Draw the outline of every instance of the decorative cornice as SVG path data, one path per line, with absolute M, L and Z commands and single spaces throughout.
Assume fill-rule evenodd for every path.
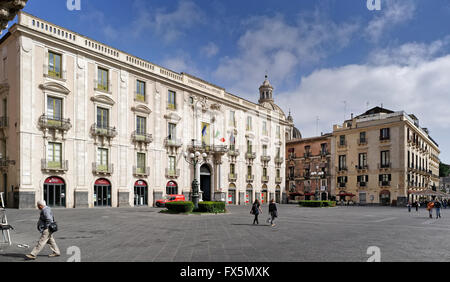
M 98 95 L 91 97 L 91 101 L 99 103 L 101 103 L 113 106 L 115 103 L 115 101 L 113 99 L 106 95 Z
M 70 94 L 70 90 L 64 86 L 55 82 L 50 82 L 43 84 L 39 85 L 39 88 L 44 91 L 50 91 L 59 93 L 67 95 Z
M 142 105 L 137 105 L 139 106 L 135 106 L 131 107 L 131 109 L 133 112 L 137 112 L 149 115 L 152 113 L 151 109 L 146 106 Z

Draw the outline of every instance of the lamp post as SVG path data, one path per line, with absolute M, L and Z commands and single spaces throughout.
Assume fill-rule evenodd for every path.
M 198 151 L 194 151 L 196 152 L 188 154 L 188 152 L 184 152 L 184 157 L 186 161 L 187 162 L 192 165 L 193 165 L 194 171 L 194 178 L 192 184 L 192 198 L 194 206 L 194 209 L 198 209 L 199 195 L 199 183 L 196 176 L 197 166 L 202 164 L 206 162 L 207 155 L 208 154 L 204 153 L 203 154 Z M 192 146 L 194 150 L 195 148 L 195 139 L 192 139 Z M 204 158 L 203 159 L 202 161 L 200 157 Z

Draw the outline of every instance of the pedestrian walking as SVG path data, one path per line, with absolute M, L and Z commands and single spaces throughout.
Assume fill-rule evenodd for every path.
M 429 201 L 427 205 L 427 209 L 429 212 L 429 217 L 432 218 L 433 218 L 432 213 L 432 211 L 434 207 L 434 204 L 431 200 L 430 203 Z
M 275 226 L 274 221 L 278 216 L 277 207 L 275 203 L 274 199 L 272 199 L 270 204 L 269 205 L 269 213 L 271 217 L 271 221 L 270 222 L 272 227 Z
M 256 199 L 252 206 L 250 213 L 254 215 L 254 219 L 253 224 L 259 224 L 258 217 L 261 212 L 262 214 L 262 208 L 261 210 L 260 204 L 258 199 Z
M 60 251 L 54 239 L 53 234 L 49 227 L 54 221 L 54 217 L 50 207 L 46 206 L 46 201 L 38 201 L 37 206 L 40 211 L 41 209 L 39 220 L 37 224 L 37 228 L 41 235 L 38 243 L 31 253 L 26 255 L 27 258 L 34 260 L 40 252 L 45 246 L 47 244 L 49 244 L 52 251 L 52 254 L 49 255 L 49 257 L 56 257 L 60 256 Z
M 434 202 L 434 207 L 436 210 L 436 219 L 441 218 L 440 209 L 441 211 L 441 206 L 442 206 L 439 200 L 436 199 L 435 204 Z
M 412 207 L 410 200 L 407 205 L 408 211 L 410 214 L 411 212 L 411 205 Z
M 420 212 L 419 211 L 420 203 L 417 201 L 415 201 L 415 205 L 416 213 Z

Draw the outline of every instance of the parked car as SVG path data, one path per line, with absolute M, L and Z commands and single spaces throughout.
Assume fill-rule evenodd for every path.
M 167 202 L 173 202 L 186 201 L 185 196 L 183 195 L 168 195 L 161 199 L 156 201 L 156 206 L 159 207 L 164 207 Z

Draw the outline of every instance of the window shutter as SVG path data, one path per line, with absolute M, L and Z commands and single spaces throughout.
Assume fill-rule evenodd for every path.
M 379 175 L 379 181 L 382 181 L 383 178 L 382 175 Z
M 366 175 L 365 178 L 366 181 L 364 182 L 369 182 L 369 175 Z
M 388 181 L 391 181 L 391 174 L 389 174 L 388 177 Z
M 344 180 L 345 178 L 345 183 L 349 182 L 348 181 L 348 177 L 346 175 L 345 177 Z

